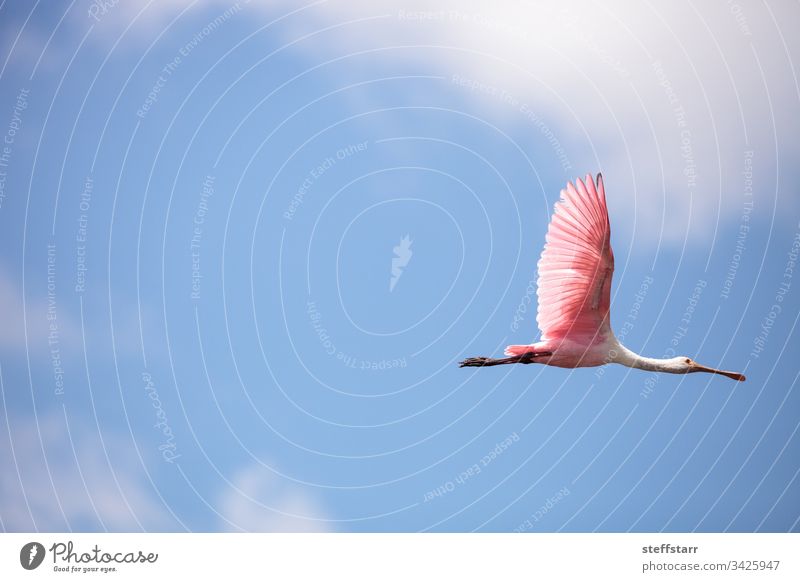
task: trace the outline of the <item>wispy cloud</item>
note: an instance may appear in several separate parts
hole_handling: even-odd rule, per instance
[[[80,329],[73,318],[59,302],[57,294],[48,297],[47,293],[29,294],[23,302],[22,286],[0,265],[0,304],[3,310],[3,324],[0,328],[0,350],[18,351],[27,348],[36,350],[46,348],[51,340],[55,339],[60,349],[63,345],[76,347],[80,345]]]
[[[775,140],[786,159],[798,155],[800,120],[793,112],[796,107],[796,85],[787,72],[791,65],[786,24],[798,15],[794,5],[768,7],[747,3],[701,6],[683,2],[658,5],[575,1],[555,4],[523,2],[486,3],[475,0],[438,2],[433,9],[429,2],[380,0],[330,1],[305,12],[303,21],[282,29],[288,39],[311,35],[296,47],[314,59],[332,45],[342,54],[371,49],[383,72],[394,62],[419,64],[420,70],[434,69],[451,80],[453,94],[467,100],[478,100],[486,118],[500,117],[543,145],[542,150],[553,149],[553,136],[571,160],[566,167],[556,151],[535,161],[536,165],[563,171],[564,179],[600,170],[605,172],[618,224],[647,224],[639,233],[643,240],[682,241],[687,235],[711,239],[717,218],[738,218],[741,213],[744,153],[755,149],[755,158],[763,160],[759,176],[764,187],[774,179]],[[310,34],[327,27],[333,27],[321,35]]]
[[[138,459],[131,444],[112,434],[104,433],[102,439],[90,430],[90,424],[73,418],[69,422],[57,411],[34,417],[11,415],[7,426],[4,417],[0,423],[0,462],[4,468],[0,484],[0,520],[5,531],[62,531],[66,530],[107,531],[133,531],[163,529],[169,526],[169,521],[146,485],[143,472],[138,469]]]
[[[0,266],[0,304],[3,310],[3,324],[0,328],[0,351],[18,354],[26,350],[37,353],[50,352],[52,356],[60,355],[71,356],[81,352],[84,341],[81,330],[80,311],[73,298],[64,293],[38,288],[30,284],[23,302],[22,285]],[[160,328],[159,319],[145,306],[137,306],[135,299],[118,299],[115,305],[114,346],[118,354],[126,356],[138,356],[141,352],[139,325],[140,319],[149,330]],[[84,325],[87,345],[95,351],[109,346],[110,335],[106,319],[87,308],[87,316]]]
[[[515,137],[527,136],[545,151],[533,163],[563,172],[563,180],[588,172],[605,171],[616,225],[638,229],[639,241],[682,241],[688,236],[712,239],[719,219],[737,220],[741,213],[742,169],[746,151],[753,151],[753,173],[768,196],[777,196],[775,165],[798,156],[800,120],[795,114],[798,87],[791,75],[791,56],[796,44],[786,27],[797,18],[796,5],[764,6],[746,1],[718,5],[601,3],[577,0],[553,4],[515,1],[492,5],[476,0],[445,0],[432,5],[421,0],[332,0],[299,6],[286,0],[265,3],[231,2],[220,0],[171,0],[143,5],[119,2],[93,18],[85,7],[67,18],[79,33],[92,24],[92,42],[116,42],[134,20],[123,44],[149,43],[175,18],[214,18],[232,9],[267,22],[296,11],[269,32],[312,60],[330,59],[332,46],[338,55],[366,52],[384,72],[410,63],[451,80],[454,109],[465,100],[479,102],[484,117],[516,126]],[[26,30],[44,42],[48,36],[31,31]],[[48,52],[57,53],[58,35]],[[787,197],[782,203],[797,204],[797,199]],[[27,42],[25,52],[36,53]]]
[[[323,532],[332,530],[318,500],[295,484],[283,480],[267,468],[259,464],[254,464],[239,471],[233,478],[234,487],[225,491],[220,500],[220,512],[227,521],[220,525],[226,529],[266,532]]]

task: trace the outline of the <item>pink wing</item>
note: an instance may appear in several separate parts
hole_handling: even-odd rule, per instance
[[[597,175],[597,187],[589,174],[584,182],[576,179],[576,186],[569,182],[555,206],[546,237],[546,243],[538,264],[538,305],[537,322],[542,334],[542,340],[561,340],[567,338],[585,343],[600,341],[610,330],[609,317],[610,291],[614,262],[610,241],[610,228],[602,175]]]

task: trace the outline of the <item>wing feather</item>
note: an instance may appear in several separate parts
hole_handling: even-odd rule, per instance
[[[602,177],[599,173],[596,184],[589,174],[584,181],[577,179],[576,184],[568,183],[554,209],[546,237],[546,243],[538,264],[538,303],[537,322],[544,340],[560,340],[566,337],[591,341],[610,331],[609,315],[610,291],[614,265],[613,253],[610,244],[610,227]]]

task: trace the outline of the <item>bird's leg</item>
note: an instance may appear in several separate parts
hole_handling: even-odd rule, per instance
[[[491,358],[480,356],[482,357],[474,357],[465,359],[459,363],[459,367],[474,367],[491,366],[512,363],[510,360],[516,360],[518,357],[498,359]]]
[[[497,359],[485,357],[478,357],[468,358],[459,363],[459,367],[478,367],[520,363],[525,364],[534,363],[534,359],[537,357],[552,355],[552,352],[527,352],[520,355]]]

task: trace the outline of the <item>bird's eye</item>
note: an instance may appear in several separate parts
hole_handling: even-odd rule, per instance
[[[687,358],[685,360],[686,365],[687,364],[691,364],[691,360]]]

